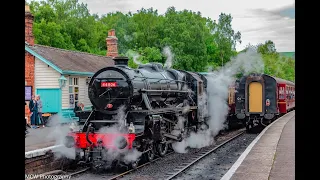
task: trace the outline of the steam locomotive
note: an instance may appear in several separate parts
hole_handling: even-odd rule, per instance
[[[191,131],[197,131],[208,128],[207,121],[209,117],[206,111],[208,105],[206,101],[205,95],[207,91],[207,81],[204,75],[197,73],[165,68],[160,63],[152,63],[141,65],[136,69],[132,69],[128,67],[128,57],[114,57],[115,65],[103,68],[95,73],[91,79],[88,88],[88,93],[93,109],[80,130],[71,132],[65,137],[65,146],[69,148],[75,148],[76,154],[76,159],[79,163],[90,165],[95,170],[103,170],[111,163],[121,163],[136,168],[140,159],[130,160],[125,159],[127,154],[136,151],[142,155],[146,160],[151,161],[156,155],[161,156],[165,155],[173,142],[181,142]],[[113,160],[110,158],[112,153]]]

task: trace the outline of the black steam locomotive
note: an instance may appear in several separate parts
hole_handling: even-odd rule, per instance
[[[149,161],[153,159],[155,155],[164,156],[169,148],[171,143],[181,141],[192,131],[198,131],[199,129],[208,128],[206,122],[208,118],[208,113],[202,110],[207,109],[207,103],[205,97],[207,86],[207,80],[202,74],[172,69],[167,69],[158,63],[152,63],[141,65],[136,69],[128,68],[128,58],[124,57],[115,57],[115,66],[103,68],[94,74],[90,81],[88,89],[89,97],[94,109],[90,113],[81,130],[69,133],[64,144],[68,147],[76,147],[77,160],[83,163],[89,164],[96,169],[103,169],[108,160],[108,152],[115,151],[120,152],[117,157],[111,161],[123,162],[124,155],[131,151],[136,150],[143,154],[145,158]],[[138,159],[126,164],[136,167],[139,160]]]

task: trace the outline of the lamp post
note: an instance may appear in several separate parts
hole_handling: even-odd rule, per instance
[[[60,88],[61,88],[65,87],[67,79],[62,75],[61,76],[59,79],[59,84]]]

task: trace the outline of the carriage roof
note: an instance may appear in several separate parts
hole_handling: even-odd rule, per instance
[[[274,78],[278,84],[279,83],[289,85],[295,86],[295,83],[292,82],[287,80],[283,79],[268,75],[264,74],[264,75]]]

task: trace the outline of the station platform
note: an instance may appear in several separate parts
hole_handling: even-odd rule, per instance
[[[26,152],[38,149],[44,148],[55,145],[55,138],[50,136],[51,133],[54,132],[54,127],[47,127],[41,128],[43,127],[35,129],[29,128],[28,129],[29,133],[26,135],[25,142],[25,152]]]
[[[222,178],[221,180],[268,180],[295,180],[295,111],[293,111],[281,117],[265,128],[257,137],[247,148],[234,164],[229,170]]]

